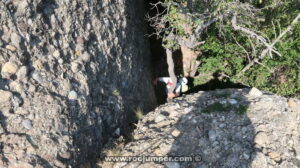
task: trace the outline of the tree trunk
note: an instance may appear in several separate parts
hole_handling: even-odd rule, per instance
[[[171,50],[167,48],[166,51],[167,58],[168,70],[170,77],[172,81],[173,85],[169,88],[168,93],[173,93],[175,89],[177,81],[177,78],[174,71],[174,63],[172,55],[172,50]]]

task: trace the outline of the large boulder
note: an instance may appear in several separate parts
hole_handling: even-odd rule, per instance
[[[114,159],[119,162],[114,164],[111,162],[100,162],[104,165],[108,165],[115,168],[125,168],[134,167],[143,168],[162,167],[172,168],[199,167],[203,168],[210,167],[250,167],[257,168],[280,167],[284,168],[289,167],[296,168],[300,166],[300,101],[296,99],[289,99],[275,95],[265,93],[253,88],[252,90],[248,89],[230,89],[202,92],[184,96],[176,99],[172,102],[163,105],[148,114],[137,124],[137,128],[134,132],[132,142],[128,143],[122,151],[116,156],[136,156],[134,157],[102,157],[107,161]],[[116,159],[123,159],[129,162],[122,162]],[[158,156],[171,156],[169,158]],[[261,94],[253,94],[254,91]]]
[[[96,158],[108,137],[112,136],[115,130],[126,131],[128,126],[127,122],[133,115],[133,111],[137,109],[148,111],[154,107],[156,102],[151,83],[150,53],[145,30],[144,20],[143,1],[121,0],[93,0],[89,1],[75,0],[14,0],[10,1],[0,1],[0,67],[1,71],[0,90],[0,167],[62,167],[83,165]]]

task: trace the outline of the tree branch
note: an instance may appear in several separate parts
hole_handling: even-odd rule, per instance
[[[271,47],[272,47],[277,43],[278,43],[283,36],[292,29],[295,24],[299,21],[300,17],[300,13],[299,13],[288,27],[274,40],[270,46]],[[265,48],[261,54],[260,58],[264,58],[267,53],[269,52],[269,48],[266,48],[266,50]]]
[[[237,24],[237,14],[234,14],[231,21],[232,25],[232,28],[233,26],[234,30],[241,31],[247,34],[251,37],[254,37],[255,38],[265,46],[267,47],[267,51],[270,55],[272,58],[272,52],[273,52],[278,55],[281,56],[281,54],[277,51],[276,50],[272,45],[268,43],[266,39],[262,36],[259,35],[253,31],[249,29],[242,27],[238,25]]]
[[[259,57],[260,58],[256,58],[249,63],[237,76],[239,76],[243,73],[249,69],[256,63],[257,63],[266,56],[268,52],[271,52],[269,47],[272,47],[272,49],[274,45],[279,42],[282,37],[293,28],[294,25],[299,21],[300,17],[300,12],[297,16],[292,22],[278,37],[265,49],[264,49]]]

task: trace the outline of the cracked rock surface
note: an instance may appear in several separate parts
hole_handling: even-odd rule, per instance
[[[126,132],[124,125],[134,109],[140,108],[146,111],[155,106],[155,99],[151,83],[150,56],[144,22],[143,1],[121,0],[93,0],[89,1],[73,0],[0,0],[0,68],[1,72],[0,81],[0,167],[23,167],[78,167],[97,157],[103,145],[116,129]]]
[[[133,140],[125,146],[120,155],[123,156],[192,156],[193,162],[168,161],[136,162],[121,162],[110,165],[116,168],[123,167],[121,168],[137,167],[141,168],[164,167],[170,168],[189,167],[201,168],[216,167],[225,167],[230,168],[234,167],[245,168],[249,167],[258,168],[278,167],[285,168],[296,168],[300,166],[300,101],[296,99],[290,99],[267,93],[254,89],[228,89],[205,92],[200,92],[178,98],[169,103],[163,105],[148,114],[137,124],[137,128],[133,134]]]

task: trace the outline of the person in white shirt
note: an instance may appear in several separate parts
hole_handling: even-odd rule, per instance
[[[188,85],[187,87],[188,82],[187,78],[184,77],[179,79],[176,85],[174,92],[169,93],[169,90],[173,84],[173,83],[170,77],[159,77],[154,80],[154,85],[157,85],[157,82],[163,82],[166,86],[166,90],[165,88],[167,96],[168,99],[172,99],[179,96],[182,93],[187,91],[188,89]]]

